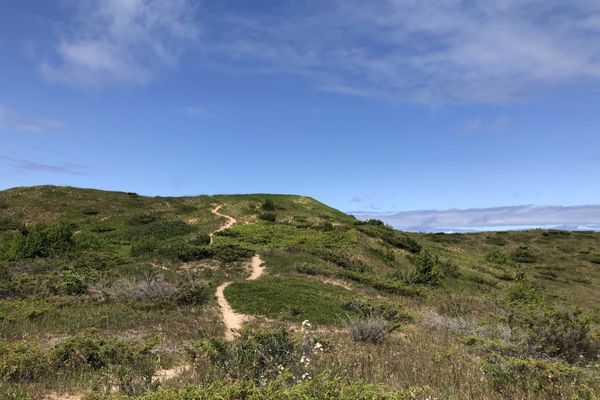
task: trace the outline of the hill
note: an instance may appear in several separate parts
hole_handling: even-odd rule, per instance
[[[41,186],[0,191],[0,397],[9,399],[74,398],[91,395],[95,398],[193,399],[208,398],[382,398],[417,399],[594,398],[600,395],[599,339],[600,307],[600,233],[545,230],[467,234],[418,234],[397,231],[376,220],[361,221],[305,196],[260,194],[183,197],[146,197],[135,194],[63,187]],[[228,311],[237,318],[232,322],[223,316]]]

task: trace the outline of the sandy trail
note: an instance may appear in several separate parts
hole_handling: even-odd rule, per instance
[[[216,297],[222,315],[222,319],[225,326],[225,339],[229,341],[235,339],[235,332],[240,329],[243,323],[251,319],[249,316],[235,312],[227,301],[224,295],[225,288],[233,282],[224,282],[216,290]],[[157,371],[153,377],[153,381],[163,382],[178,377],[191,368],[188,364],[184,364],[171,369],[161,370]],[[210,211],[214,214],[226,218],[227,221],[215,231],[210,233],[210,243],[212,244],[214,234],[232,227],[237,222],[236,219],[228,215],[220,213],[219,211],[223,205],[219,205]],[[264,268],[262,260],[258,254],[252,256],[251,265],[251,273],[247,280],[254,280],[259,278],[264,272]]]
[[[227,220],[223,225],[213,232],[209,233],[210,241],[211,245],[212,243],[214,234],[220,232],[224,230],[232,227],[237,221],[236,219],[230,216],[223,214],[219,212],[220,208],[224,205],[220,205],[211,210],[212,213],[218,216],[226,218]]]
[[[233,340],[235,337],[235,332],[241,328],[242,324],[250,319],[249,316],[241,314],[235,312],[227,301],[224,295],[225,288],[233,282],[225,282],[216,289],[216,298],[222,314],[222,319],[225,326],[225,340]],[[247,280],[254,280],[259,278],[264,272],[264,268],[262,260],[258,254],[257,254],[252,257],[251,264],[251,272]],[[211,239],[211,244],[214,233],[230,228],[237,222],[235,218],[219,212],[222,205],[220,205],[211,210],[213,214],[226,218],[227,222],[210,235]]]

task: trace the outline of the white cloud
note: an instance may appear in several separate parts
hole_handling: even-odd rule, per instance
[[[410,211],[394,213],[360,212],[351,213],[361,219],[377,218],[400,230],[432,232],[500,230],[513,229],[526,229],[538,227],[552,228],[600,230],[600,206],[596,205],[563,207],[555,206],[519,206],[458,210],[436,210]]]
[[[194,21],[194,8],[189,0],[104,0],[94,1],[86,0],[76,4],[76,17],[69,29],[56,45],[54,59],[43,62],[40,68],[41,72],[48,80],[66,83],[71,85],[98,86],[110,83],[123,83],[142,85],[151,80],[160,69],[175,65],[182,50],[189,41],[197,37],[198,29]]]
[[[283,72],[305,77],[316,87],[343,94],[378,96],[405,101],[432,103],[505,102],[551,88],[600,81],[600,2],[588,0],[575,0],[568,2],[560,0],[434,0],[425,2],[413,0],[384,0],[369,2],[341,0],[336,2],[320,3],[319,7],[291,8],[280,13],[257,13],[225,18],[215,25],[221,34],[212,49],[228,61],[244,61],[243,66],[264,73]]]

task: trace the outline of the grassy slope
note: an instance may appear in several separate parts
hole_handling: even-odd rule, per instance
[[[515,333],[509,340],[496,331],[510,323],[513,307],[504,300],[521,280],[531,283],[546,303],[579,308],[593,321],[592,327],[600,321],[600,233],[540,231],[452,235],[391,233],[382,227],[359,225],[355,219],[308,197],[288,195],[229,195],[171,198],[145,197],[127,193],[47,186],[0,191],[0,260],[0,344],[14,357],[14,347],[52,349],[90,327],[100,338],[138,343],[155,340],[155,358],[143,365],[155,367],[172,365],[185,356],[184,348],[196,339],[221,337],[222,328],[212,290],[225,280],[241,281],[228,286],[225,294],[237,311],[270,318],[255,320],[254,325],[273,325],[270,319],[299,323],[306,318],[323,326],[336,352],[322,357],[320,368],[394,387],[430,386],[435,395],[480,398],[505,398],[508,390],[481,373],[488,364],[511,370],[509,354],[520,355]],[[115,372],[105,368],[67,368],[58,378],[41,373],[23,376],[8,373],[17,361],[0,362],[1,385],[20,385],[33,394],[50,390],[85,390]],[[26,227],[62,221],[69,224],[75,245],[62,255],[9,260],[11,242]],[[343,326],[346,319],[369,315],[387,320],[390,326],[402,325],[383,344],[358,350],[347,334],[326,326]],[[414,269],[407,237],[438,258],[441,286],[410,283]],[[209,211],[215,204],[225,204],[221,211],[238,219],[238,225],[217,235],[211,247],[196,242],[224,222]],[[247,255],[257,251],[265,261],[268,276],[255,281],[242,281]],[[598,370],[576,367],[588,379],[575,387],[560,383],[556,393],[571,395],[585,385],[595,386]],[[528,371],[542,368],[526,366],[514,378],[531,379]],[[267,198],[273,199],[274,211],[260,208]],[[260,220],[263,213],[275,214],[275,223]],[[136,244],[145,246],[141,254],[130,252]],[[523,396],[531,389],[525,387],[510,395]],[[489,380],[480,386],[479,379]]]

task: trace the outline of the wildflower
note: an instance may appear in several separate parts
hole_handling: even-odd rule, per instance
[[[311,379],[310,374],[308,373],[304,373],[301,378],[301,379],[305,380],[306,379]]]
[[[279,371],[284,371],[285,369],[285,367],[281,365],[278,366]]]
[[[303,355],[300,360],[301,365],[302,364],[306,364],[305,363],[307,364],[310,363],[310,358],[307,357]]]
[[[315,342],[314,349],[316,351],[323,351],[323,345],[321,343],[317,342],[316,344]]]
[[[302,328],[311,328],[312,326],[309,321],[310,320],[304,320],[302,323]]]

